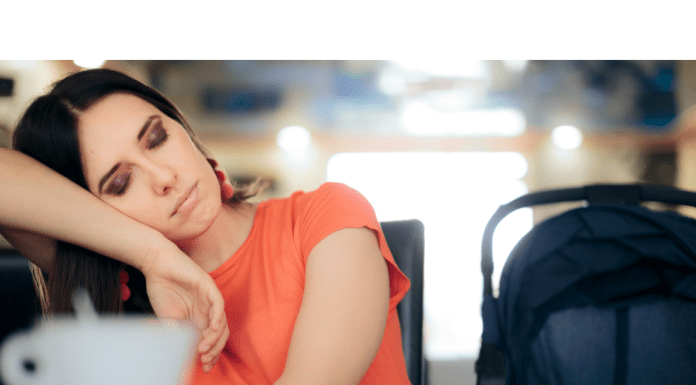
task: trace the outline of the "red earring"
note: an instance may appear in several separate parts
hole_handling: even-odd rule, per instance
[[[221,187],[221,196],[222,200],[227,200],[232,197],[234,193],[234,189],[230,182],[227,179],[225,175],[222,171],[215,170],[215,172]]]
[[[220,184],[221,190],[221,199],[224,201],[228,200],[232,197],[234,193],[234,189],[232,185],[228,180],[224,172],[217,169],[218,163],[214,159],[208,158],[208,161],[213,168],[215,172],[217,178]]]
[[[130,297],[131,295],[131,291],[127,285],[127,283],[129,279],[128,273],[124,270],[120,270],[119,278],[121,289],[121,298],[123,302],[127,301]]]

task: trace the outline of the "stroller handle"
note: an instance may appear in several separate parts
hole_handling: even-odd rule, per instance
[[[484,288],[483,293],[484,297],[492,294],[492,275],[494,267],[492,256],[492,240],[494,231],[499,222],[509,214],[517,209],[539,205],[577,201],[586,201],[590,203],[621,203],[636,204],[649,201],[696,207],[696,193],[682,190],[674,187],[645,184],[595,184],[581,187],[544,190],[524,195],[500,206],[488,222],[483,233],[481,268],[484,279]]]

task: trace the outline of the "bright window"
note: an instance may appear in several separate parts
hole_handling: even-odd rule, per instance
[[[481,241],[484,227],[498,206],[526,193],[528,188],[521,180],[527,172],[527,161],[521,154],[510,152],[462,152],[456,153],[414,152],[410,153],[343,153],[334,155],[327,164],[327,179],[349,185],[362,193],[373,205],[380,221],[408,219],[420,219],[425,225],[424,309],[426,328],[426,355],[431,359],[440,360],[477,357],[482,327],[480,315],[480,305],[482,294],[482,277],[480,267]],[[532,226],[531,209],[523,209],[513,213],[500,223],[495,233],[493,247],[495,264],[494,283],[498,281],[500,269],[514,245]]]

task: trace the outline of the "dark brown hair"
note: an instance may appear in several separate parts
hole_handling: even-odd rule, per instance
[[[183,126],[196,146],[208,159],[211,155],[199,142],[190,126],[176,106],[156,90],[119,72],[105,69],[96,69],[75,73],[56,83],[49,93],[36,99],[23,114],[14,132],[12,148],[32,157],[82,187],[88,190],[81,161],[77,130],[80,115],[106,96],[117,93],[126,93],[134,95],[150,103],[163,113]],[[137,269],[78,246],[58,241],[53,268],[49,275],[42,271],[36,266],[32,267],[35,285],[45,313],[64,313],[73,311],[70,301],[70,294],[79,287],[87,288],[97,311],[105,313],[128,312],[153,312],[146,292],[144,276]],[[235,185],[235,194],[225,203],[234,206],[257,194],[263,188],[259,181],[244,188]],[[125,270],[129,276],[128,285],[132,293],[129,301],[121,302],[120,270]]]

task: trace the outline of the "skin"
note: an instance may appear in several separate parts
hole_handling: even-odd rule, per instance
[[[221,203],[219,182],[203,154],[196,148],[183,128],[147,102],[129,94],[116,94],[105,97],[80,116],[78,132],[85,175],[90,190],[94,195],[125,215],[160,232],[175,244],[207,272],[216,269],[240,247],[250,232],[256,207],[245,205],[233,209]],[[338,230],[320,242],[309,255],[306,270],[306,285],[302,303],[293,333],[285,370],[275,384],[358,384],[377,353],[385,329],[389,299],[389,287],[386,263],[380,253],[375,234],[366,228]],[[177,205],[193,186],[195,199],[185,210],[172,215]],[[144,126],[148,127],[139,140],[139,134]]]
[[[202,361],[209,363],[203,369],[209,371],[212,363],[219,355],[229,335],[224,309],[224,301],[212,278],[174,244],[157,231],[120,213],[85,190],[32,158],[18,152],[0,148],[0,180],[3,186],[0,193],[0,233],[24,256],[50,274],[51,268],[56,251],[56,239],[87,248],[135,267],[142,271],[146,279],[148,294],[155,313],[162,318],[192,320],[201,331],[203,337],[199,345]]]
[[[250,210],[235,211],[221,207],[219,184],[211,167],[180,125],[162,114],[156,108],[136,97],[115,94],[97,103],[80,117],[78,132],[90,194],[34,160],[14,151],[3,150],[2,180],[12,188],[3,190],[4,205],[0,209],[0,232],[16,249],[46,271],[50,271],[55,253],[55,238],[86,247],[136,267],[145,274],[148,285],[148,294],[156,314],[161,318],[192,319],[202,332],[199,350],[205,371],[209,371],[221,352],[229,335],[224,312],[224,302],[208,273],[224,261],[223,254],[235,248],[234,242],[243,242],[245,228],[250,228]],[[93,178],[107,162],[122,163],[115,176],[123,177],[123,171],[133,172],[130,192],[117,197],[98,188],[100,175],[95,182]],[[198,198],[190,210],[171,216],[179,197],[195,182]],[[200,246],[226,226],[239,234],[202,251]],[[161,141],[162,135],[151,136],[155,126],[161,131],[166,128],[170,138],[155,149],[150,148],[153,140]],[[150,116],[157,116],[141,140],[137,140],[138,133]],[[99,197],[107,206],[93,199]]]
[[[94,195],[124,214],[160,232],[179,247],[196,262],[209,272],[220,266],[245,240],[251,228],[255,207],[234,210],[222,204],[220,197],[220,185],[206,158],[195,146],[182,126],[142,99],[128,94],[114,94],[105,98],[83,113],[79,120],[78,133],[85,176],[89,189]],[[195,185],[196,201],[186,210],[172,215],[179,201]],[[136,139],[147,121],[152,121],[141,138]],[[115,171],[105,181],[100,190],[100,181],[116,166]]]
[[[275,385],[295,384],[320,385],[353,385],[359,383],[374,359],[380,345],[386,324],[389,299],[389,288],[387,266],[379,251],[374,232],[365,228],[347,228],[335,232],[324,239],[314,248],[308,257],[305,290],[300,310],[294,329],[284,373]]]

